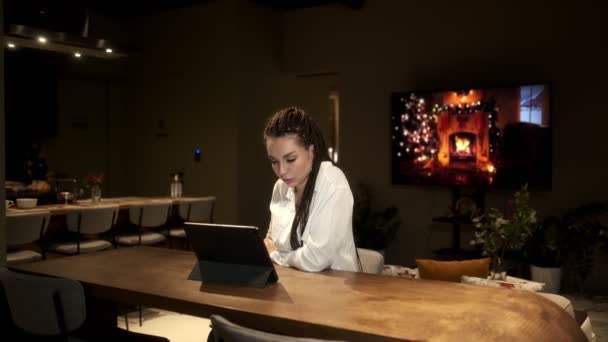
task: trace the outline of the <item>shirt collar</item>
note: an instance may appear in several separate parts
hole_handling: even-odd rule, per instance
[[[290,187],[288,187],[286,194],[286,199],[290,201],[293,201],[295,199],[295,195],[294,188]]]

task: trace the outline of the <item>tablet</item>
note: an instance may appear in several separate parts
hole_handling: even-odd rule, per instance
[[[262,238],[260,237],[258,228],[253,226],[247,226],[220,224],[185,222],[185,230],[189,241],[198,261],[188,279],[205,282],[220,283],[246,286],[263,287],[279,280]]]

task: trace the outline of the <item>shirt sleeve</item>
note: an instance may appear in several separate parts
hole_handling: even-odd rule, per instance
[[[307,227],[310,231],[302,246],[294,251],[282,252],[273,252],[271,258],[277,263],[281,265],[287,265],[305,271],[314,272],[321,271],[331,266],[345,237],[349,232],[352,226],[352,221],[353,199],[350,190],[346,188],[338,188],[323,196],[321,196],[320,201],[315,207],[317,211],[309,213],[309,220]],[[315,218],[313,222],[309,221]]]
[[[270,253],[270,257],[273,262],[281,266],[288,267],[290,266],[285,259],[282,254],[288,254],[286,253],[281,253],[277,251],[274,251]]]
[[[267,232],[265,238],[266,239],[272,239],[272,234],[271,236],[272,230],[272,216],[268,226]]]

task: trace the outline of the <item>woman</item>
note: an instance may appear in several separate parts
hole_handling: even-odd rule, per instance
[[[328,268],[336,270],[356,271],[360,269],[352,231],[353,197],[347,180],[342,171],[333,165],[329,158],[326,146],[320,129],[307,113],[298,108],[290,107],[275,113],[268,121],[264,131],[264,137],[268,154],[273,170],[279,179],[275,183],[270,204],[271,220],[265,243],[272,260],[277,264],[311,272],[321,271]]]

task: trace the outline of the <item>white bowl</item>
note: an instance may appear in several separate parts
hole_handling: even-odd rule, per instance
[[[18,208],[23,209],[28,209],[36,207],[38,199],[36,198],[19,198],[16,200],[17,206]]]

